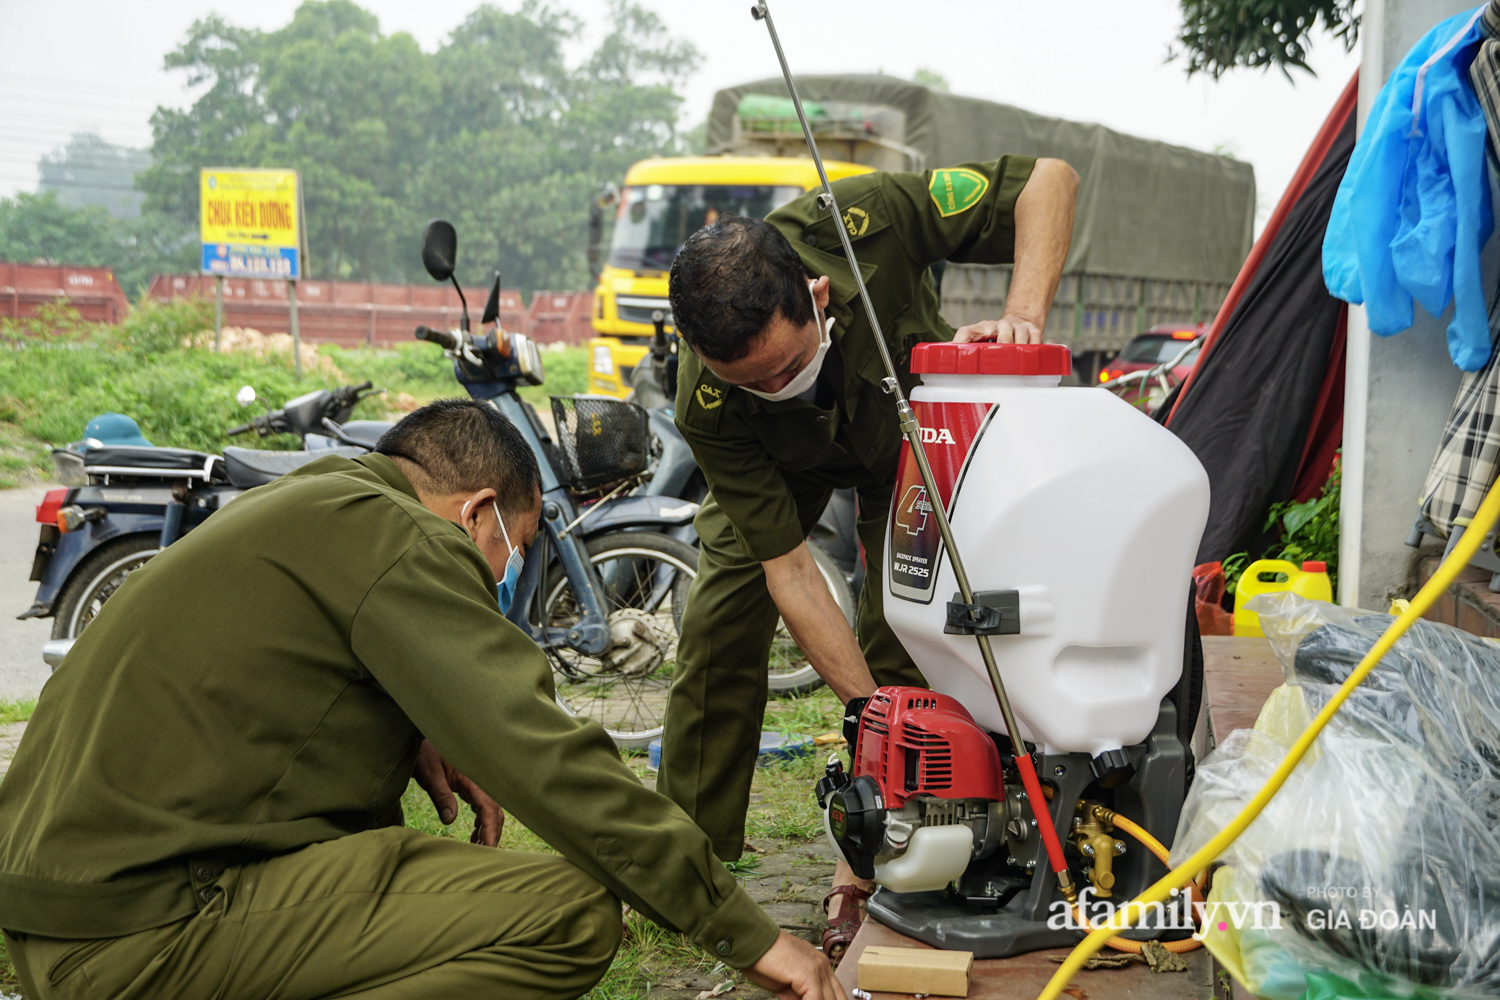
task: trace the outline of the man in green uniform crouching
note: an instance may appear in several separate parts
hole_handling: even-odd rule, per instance
[[[760,220],[724,218],[690,236],[671,267],[670,296],[676,330],[690,350],[681,356],[675,418],[711,488],[695,522],[702,544],[699,571],[690,590],[666,716],[659,786],[707,831],[721,859],[741,854],[750,784],[767,692],[767,655],[780,618],[818,673],[844,703],[846,730],[877,685],[925,685],[922,675],[883,619],[881,554],[901,440],[893,397],[882,390],[886,372],[835,227],[842,226],[852,242],[890,353],[909,392],[911,349],[923,341],[1040,343],[1071,239],[1078,175],[1060,159],[1007,158],[920,173],[869,173],[834,183],[842,218],[820,209],[811,191]],[[860,537],[869,574],[859,599],[857,640],[811,559],[805,540],[835,489],[857,489]],[[944,261],[1014,265],[1003,317],[954,330],[942,317],[929,268]],[[839,865],[824,948],[835,959],[858,927],[855,905],[872,887]]]
[[[45,688],[0,793],[0,928],[30,1000],[89,998],[307,998],[578,997],[603,976],[622,937],[619,898],[785,997],[843,998],[821,954],[779,930],[714,857],[707,837],[670,801],[642,787],[598,724],[570,717],[556,706],[546,656],[500,613],[496,581],[536,531],[540,505],[538,465],[517,431],[487,403],[448,399],[410,414],[362,459],[326,458],[238,499],[136,572],[107,603]],[[476,808],[475,844],[403,829],[401,796],[414,775],[449,823],[459,794]],[[561,853],[561,857],[497,850],[503,806]]]

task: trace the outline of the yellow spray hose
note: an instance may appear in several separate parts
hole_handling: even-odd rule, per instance
[[[1237,816],[1198,851],[1089,934],[1073,950],[1041,992],[1037,1000],[1056,1000],[1085,962],[1149,905],[1166,902],[1172,891],[1215,860],[1248,827],[1280,789],[1320,733],[1350,695],[1406,631],[1444,594],[1460,572],[1466,568],[1500,514],[1500,480],[1492,487],[1458,543],[1406,609],[1381,636],[1325,706],[1301,734],[1272,776]]]

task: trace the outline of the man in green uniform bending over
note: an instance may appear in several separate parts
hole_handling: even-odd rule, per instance
[[[843,998],[823,955],[781,932],[713,856],[707,838],[674,804],[640,785],[599,725],[570,717],[556,706],[546,656],[500,612],[496,581],[536,531],[540,503],[538,466],[519,433],[488,403],[448,399],[408,415],[367,457],[323,459],[241,497],[136,572],[99,613],[46,687],[0,792],[0,928],[30,1000],[409,998],[573,998],[603,976],[622,937],[619,898],[785,997]],[[403,829],[401,797],[414,775],[450,823],[459,793],[476,808],[475,844]],[[563,857],[495,850],[503,817],[496,799]]]
[[[695,523],[703,544],[698,574],[690,590],[667,711],[659,786],[706,830],[720,859],[737,858],[742,852],[750,781],[766,699],[768,651],[780,617],[818,673],[849,708],[846,727],[878,685],[925,685],[922,676],[883,619],[880,557],[901,440],[893,397],[880,388],[886,373],[834,226],[846,227],[889,347],[908,390],[910,351],[919,341],[1039,342],[1071,240],[1077,174],[1063,161],[1009,157],[921,173],[872,173],[835,183],[841,220],[818,208],[812,191],[760,220],[724,218],[690,236],[671,267],[670,296],[676,330],[690,349],[681,360],[675,416],[712,490]],[[819,574],[804,542],[835,488],[857,489],[860,535],[869,574],[860,598],[857,640]],[[954,330],[942,319],[929,267],[944,261],[1015,265],[1004,317]],[[834,910],[825,949],[835,957],[857,926],[857,905]],[[841,864],[830,903],[858,902],[870,889]]]

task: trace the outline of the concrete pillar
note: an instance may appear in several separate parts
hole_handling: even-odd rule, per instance
[[[1413,328],[1391,337],[1370,334],[1362,307],[1350,307],[1344,436],[1339,599],[1342,604],[1383,611],[1394,596],[1408,596],[1414,591],[1419,551],[1405,545],[1429,467],[1458,387],[1460,373],[1448,355],[1445,330],[1452,311],[1435,320],[1417,304]],[[1362,30],[1362,56],[1358,113],[1361,130],[1375,94],[1410,48],[1439,21],[1473,7],[1475,0],[1366,0]],[[1486,287],[1494,287],[1494,267],[1487,268]]]

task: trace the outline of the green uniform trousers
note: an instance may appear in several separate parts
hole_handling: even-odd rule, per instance
[[[730,861],[742,855],[750,789],[768,693],[767,663],[780,616],[768,590],[761,564],[743,550],[728,518],[710,495],[694,521],[701,540],[698,574],[690,587],[666,713],[657,789],[677,803],[709,837],[719,858]],[[923,676],[883,617],[882,553],[892,487],[886,484],[860,488],[857,530],[865,551],[867,578],[859,600],[856,628],[861,648],[877,685],[927,686]],[[812,530],[832,494],[830,488],[793,491],[804,536]]]
[[[225,870],[206,894],[210,901],[192,918],[122,937],[83,941],[6,933],[5,938],[28,999],[39,1000],[166,998],[293,1000],[355,996],[369,1000],[464,997],[575,998],[590,989],[605,973],[622,938],[618,900],[585,873],[559,857],[481,847],[401,828],[384,828],[316,844],[282,856]]]

